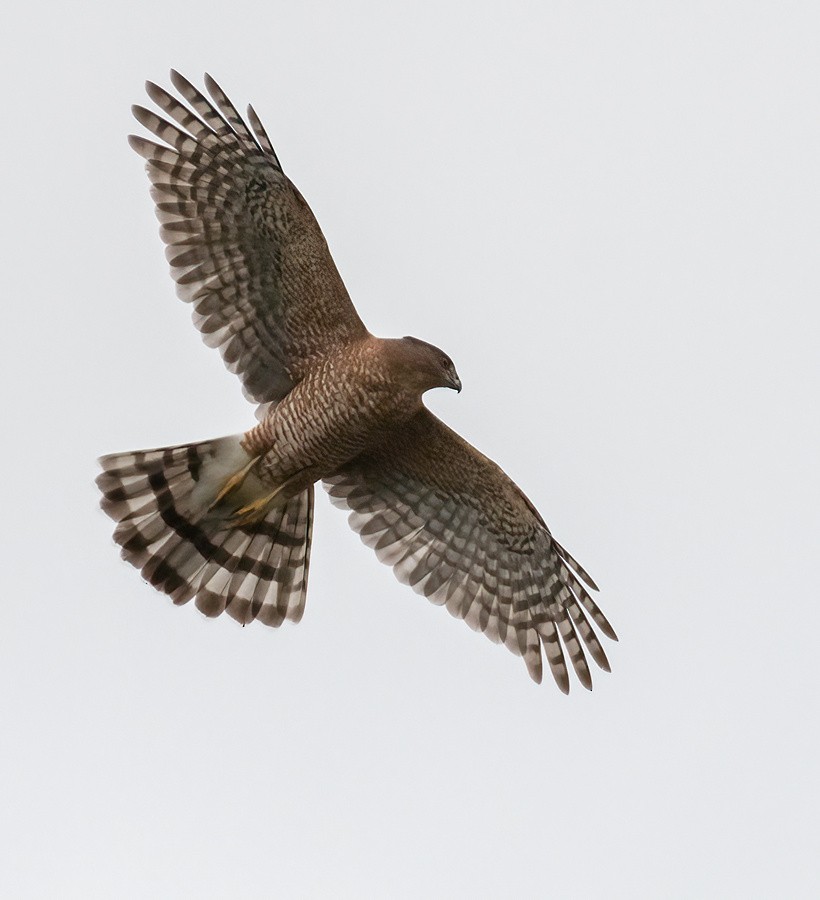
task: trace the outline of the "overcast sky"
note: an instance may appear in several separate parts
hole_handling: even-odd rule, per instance
[[[2,479],[4,583],[0,605],[2,895],[12,897],[766,898],[818,896],[818,638],[820,250],[820,17],[815,3],[466,3],[146,2],[18,5],[0,37],[4,89]],[[622,638],[591,693],[532,684],[522,662],[398,584],[319,491],[307,612],[301,624],[273,630],[174,607],[120,560],[93,484],[99,454],[239,433],[255,422],[237,382],[198,337],[168,275],[141,161],[125,143],[146,77],[167,85],[170,65],[197,81],[207,68],[241,108],[253,101],[288,173],[312,205],[361,317],[377,335],[413,334],[445,348],[457,365],[465,390],[429,395],[430,407],[513,476],[601,587],[601,604]]]

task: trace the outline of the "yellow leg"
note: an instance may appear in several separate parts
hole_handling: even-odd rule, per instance
[[[259,457],[254,457],[248,464],[226,480],[226,481],[209,507],[208,511],[211,511],[231,493],[242,485],[245,479],[254,465],[258,462]]]
[[[236,510],[231,519],[231,522],[234,526],[239,527],[258,523],[264,518],[270,505],[286,485],[282,484],[270,493],[262,497],[258,498],[244,506]]]

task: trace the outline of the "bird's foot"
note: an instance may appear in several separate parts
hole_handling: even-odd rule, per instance
[[[240,488],[250,471],[259,459],[259,457],[254,457],[248,464],[227,479],[208,508],[209,513],[217,506],[229,495],[234,491]]]
[[[236,527],[257,524],[263,520],[271,504],[277,496],[282,491],[282,485],[275,490],[266,495],[256,499],[235,511],[231,518],[231,524]]]

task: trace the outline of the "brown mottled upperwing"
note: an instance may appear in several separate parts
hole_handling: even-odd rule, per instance
[[[218,347],[228,368],[240,376],[246,395],[258,404],[279,400],[300,380],[312,360],[367,333],[351,302],[314,215],[284,172],[258,117],[249,109],[251,132],[214,79],[205,76],[211,101],[178,72],[172,72],[172,82],[191,109],[160,87],[148,81],[147,93],[177,125],[142,107],[134,106],[135,117],[167,147],[134,135],[129,138],[132,147],[145,158],[167,256],[180,298],[193,303],[193,320],[209,346]]]

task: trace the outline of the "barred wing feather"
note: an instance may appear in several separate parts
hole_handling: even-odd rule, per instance
[[[540,683],[542,671],[542,645],[551,672],[561,691],[570,691],[566,656],[582,685],[592,687],[585,649],[602,669],[610,671],[606,655],[590,620],[613,641],[618,638],[588,591],[596,589],[588,575],[554,539],[535,508],[505,473],[425,409],[411,420],[400,433],[355,459],[324,482],[334,504],[351,510],[350,523],[382,561],[392,566],[398,578],[420,593],[523,658],[531,678]]]
[[[249,108],[250,129],[213,78],[205,77],[210,99],[173,70],[170,78],[185,103],[148,81],[147,93],[169,120],[137,105],[132,109],[137,120],[163,143],[131,135],[130,144],[145,159],[167,255],[179,296],[194,305],[193,319],[208,345],[219,349],[228,368],[240,376],[247,397],[260,404],[278,401],[300,380],[312,360],[367,334],[352,304],[316,220],[304,199],[287,177],[255,112]]]

